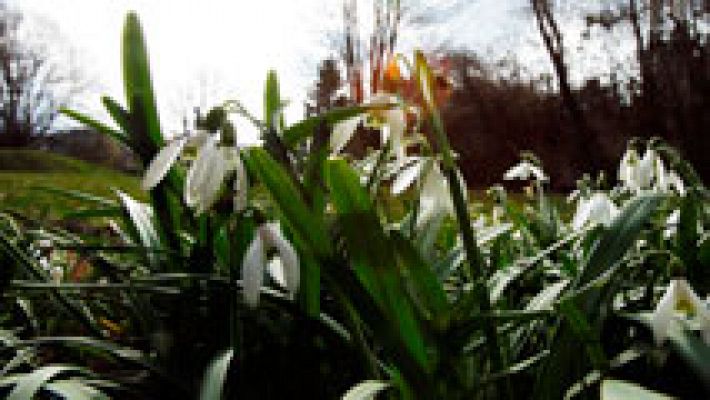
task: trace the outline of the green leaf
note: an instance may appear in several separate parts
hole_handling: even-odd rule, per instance
[[[348,256],[358,279],[392,325],[389,334],[395,337],[399,337],[406,349],[407,357],[415,360],[419,367],[427,371],[432,365],[432,356],[426,351],[424,336],[399,275],[392,242],[382,228],[367,192],[360,184],[360,179],[356,172],[350,167],[344,159],[328,161],[326,171],[326,183],[338,215],[338,225],[345,239]]]
[[[423,259],[411,242],[404,237],[398,232],[393,232],[391,236],[401,273],[409,282],[413,290],[413,297],[418,301],[415,301],[420,307],[425,309],[428,315],[429,320],[439,319],[446,315],[448,308],[448,303],[444,289],[441,283],[432,269]]]
[[[11,269],[14,266],[20,268],[34,279],[43,282],[47,282],[50,280],[46,271],[39,265],[37,260],[31,256],[19,246],[14,237],[10,237],[0,229],[0,261]],[[55,288],[51,288],[49,292],[57,305],[65,309],[89,330],[89,331],[98,336],[103,337],[103,332],[96,324],[88,308],[83,304],[70,298]]]
[[[278,162],[273,159],[266,151],[260,148],[252,148],[247,151],[246,163],[268,190],[288,225],[297,236],[298,241],[305,244],[319,257],[327,257],[331,252],[329,239],[323,221],[315,217],[302,198],[301,194],[289,175]]]
[[[125,93],[130,112],[133,119],[134,127],[139,126],[141,130],[140,134],[145,134],[156,148],[162,147],[163,141],[158,114],[151,81],[148,55],[143,33],[137,14],[130,12],[126,18],[123,31],[122,50],[123,74]],[[139,133],[133,131],[134,135]]]
[[[676,323],[672,323],[669,328],[668,333],[668,339],[672,349],[683,359],[703,384],[706,391],[710,391],[710,346],[706,345],[694,332],[689,329],[686,324]]]
[[[612,222],[609,228],[601,230],[593,243],[579,275],[570,286],[570,294],[564,295],[560,302],[560,308],[566,319],[558,323],[552,331],[552,339],[549,345],[550,355],[539,372],[534,396],[539,399],[558,398],[564,396],[564,390],[580,379],[592,367],[601,368],[606,365],[604,352],[599,343],[599,328],[604,324],[607,313],[599,310],[610,310],[615,286],[620,282],[612,278],[613,274],[622,270],[628,264],[619,264],[633,244],[663,197],[655,195],[637,197],[629,201],[618,216]],[[580,356],[579,351],[580,338],[584,343],[587,357]],[[596,231],[590,231],[594,236]]]
[[[644,388],[636,384],[614,379],[607,379],[602,382],[601,389],[601,400],[670,400],[671,398],[667,396]]]
[[[384,390],[390,386],[388,383],[380,381],[374,380],[366,380],[356,385],[347,391],[342,398],[342,400],[374,400],[376,395]]]
[[[233,357],[233,349],[228,349],[213,360],[208,367],[203,378],[200,391],[200,400],[219,400],[222,398],[224,386],[229,368]]]
[[[111,199],[98,196],[88,193],[76,190],[71,190],[48,186],[35,186],[31,189],[66,197],[70,199],[77,200],[84,202],[93,203],[103,208],[114,208],[119,206],[119,203]]]
[[[264,120],[266,123],[266,128],[270,130],[276,131],[280,130],[283,122],[281,117],[282,115],[281,111],[283,106],[280,96],[278,80],[276,72],[274,70],[270,70],[267,75],[266,85],[264,97]]]
[[[113,207],[109,208],[89,208],[73,210],[68,211],[61,214],[63,219],[83,219],[103,217],[116,217],[122,215],[122,209],[119,207]]]
[[[76,111],[68,109],[61,109],[60,112],[69,117],[93,129],[114,139],[120,143],[122,143],[130,147],[130,141],[124,132],[112,128],[86,115]]]
[[[601,340],[597,332],[592,326],[581,311],[577,308],[572,299],[568,299],[559,303],[559,309],[566,319],[572,330],[580,342],[584,344],[587,353],[595,369],[604,370],[608,364],[608,361],[601,345]]]
[[[44,386],[46,390],[55,394],[56,395],[68,400],[110,400],[110,397],[79,379],[68,379],[66,380],[61,380],[49,383]]]
[[[130,119],[130,113],[126,110],[113,99],[107,96],[103,96],[101,99],[104,106],[114,120],[123,131],[123,132],[127,132],[131,130]]]
[[[60,365],[50,365],[36,369],[30,373],[23,375],[16,383],[13,389],[6,398],[8,400],[26,400],[35,398],[35,395],[41,390],[44,385],[60,374],[71,372],[82,371],[80,368],[72,366]]]
[[[635,241],[644,225],[664,197],[656,195],[646,195],[637,197],[629,201],[608,229],[603,232],[601,236],[593,245],[589,255],[583,264],[582,273],[577,283],[577,287],[584,285],[597,277],[621,259]]]
[[[153,220],[153,212],[149,205],[136,201],[127,194],[116,189],[116,192],[121,202],[129,224],[133,229],[144,248],[158,249],[162,248],[161,242]],[[149,261],[154,265],[157,261],[153,252],[148,252],[147,255]]]
[[[375,109],[380,109],[383,107],[361,106],[351,106],[353,107],[335,108],[330,110],[320,115],[307,118],[285,129],[283,136],[283,141],[286,146],[291,148],[303,140],[313,135],[321,123],[325,121],[330,128],[336,123],[355,116],[364,112]]]

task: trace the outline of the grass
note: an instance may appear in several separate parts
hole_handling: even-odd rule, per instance
[[[82,202],[42,190],[43,186],[71,190],[78,190],[99,196],[114,198],[113,188],[120,189],[141,200],[146,200],[148,195],[140,189],[138,178],[97,165],[63,156],[36,150],[20,150],[2,149],[0,153],[0,209],[19,213],[30,218],[42,220],[54,220],[61,219],[65,213],[78,210],[85,206]]]

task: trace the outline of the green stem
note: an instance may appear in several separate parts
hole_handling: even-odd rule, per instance
[[[431,118],[439,147],[442,154],[444,173],[447,179],[452,199],[468,262],[470,275],[474,282],[474,287],[477,292],[481,313],[487,313],[491,311],[492,307],[485,278],[485,262],[476,242],[476,236],[468,214],[468,210],[462,187],[456,173],[456,168],[451,149],[439,111],[434,107],[430,107]],[[493,371],[498,372],[502,370],[503,360],[497,338],[497,329],[495,321],[491,320],[485,323],[484,331],[487,339],[490,360]],[[509,387],[501,383],[501,393],[510,394]]]

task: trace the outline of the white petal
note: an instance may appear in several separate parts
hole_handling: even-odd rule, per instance
[[[423,169],[425,162],[418,160],[401,170],[392,184],[391,191],[393,195],[398,195],[400,194],[410,187],[413,182],[420,176]]]
[[[284,270],[282,262],[280,258],[276,257],[269,261],[267,265],[267,271],[269,274],[280,287],[286,288],[286,280],[284,274]]]
[[[504,180],[528,180],[533,178],[541,182],[547,181],[549,179],[540,168],[528,161],[524,160],[509,169],[504,175]]]
[[[180,138],[172,141],[158,152],[149,165],[142,181],[142,188],[145,190],[149,190],[155,187],[166,175],[181,153],[187,141],[185,138]]]
[[[196,211],[199,214],[208,210],[217,200],[224,181],[229,172],[233,169],[233,165],[227,157],[226,148],[220,147],[215,152],[212,160],[210,163],[210,169],[211,173],[207,175],[200,185],[200,202],[197,204]]]
[[[655,172],[656,162],[658,159],[656,152],[652,149],[648,149],[641,160],[639,161],[638,166],[636,170],[637,176],[636,176],[638,184],[641,189],[646,189],[650,188]]]
[[[198,214],[203,212],[210,208],[216,200],[225,177],[230,170],[229,158],[227,153],[229,149],[217,146],[215,142],[211,141],[202,148],[198,157],[193,164],[188,174],[186,182],[186,202],[188,205],[195,206]]]
[[[531,172],[537,181],[544,182],[548,180],[548,178],[544,173],[544,171],[540,168],[536,166],[532,165],[531,168]]]
[[[510,168],[504,175],[504,180],[515,180],[517,179],[522,180],[527,180],[529,176],[528,162],[524,161]]]
[[[416,225],[420,226],[432,218],[441,215],[454,215],[454,210],[453,203],[451,199],[447,182],[445,177],[435,162],[424,178],[420,194],[419,213]]]
[[[708,310],[707,306],[693,290],[685,279],[678,279],[678,294],[679,298],[675,301],[684,300],[691,304],[694,317],[701,329],[701,335],[705,344],[710,346],[710,310]]]
[[[242,265],[242,278],[243,292],[246,304],[252,307],[257,307],[261,287],[263,283],[265,262],[265,252],[263,240],[258,230],[246,251]]]
[[[209,168],[210,167],[209,163],[213,152],[216,148],[216,143],[212,140],[210,140],[201,148],[197,156],[197,158],[192,164],[186,177],[185,190],[185,202],[190,206],[194,206],[200,200],[200,193],[199,189],[202,181],[210,173]]]
[[[589,216],[591,212],[591,204],[590,200],[586,199],[580,199],[578,202],[577,208],[572,221],[572,227],[576,230],[580,230],[585,224],[589,220]]]
[[[637,151],[632,148],[628,148],[624,154],[621,160],[619,168],[619,180],[624,183],[624,185],[633,190],[637,190],[637,183],[635,179],[635,172],[639,159]]]
[[[683,180],[680,177],[675,171],[670,171],[666,177],[667,184],[669,189],[673,187],[680,196],[685,196],[686,192]]]
[[[332,154],[339,154],[351,139],[363,117],[362,114],[347,119],[336,124],[333,128],[330,143]]]
[[[593,194],[589,199],[580,199],[579,203],[572,222],[572,225],[575,230],[579,230],[585,225],[589,223],[596,224],[601,224],[609,226],[613,220],[617,217],[620,211],[616,205],[610,200],[606,194],[598,192]]]
[[[385,120],[389,128],[389,137],[391,141],[391,148],[394,153],[397,160],[398,166],[403,166],[406,156],[406,151],[404,143],[404,136],[406,129],[406,116],[402,108],[394,108],[396,109],[391,109],[384,112]]]
[[[651,317],[651,327],[656,345],[661,345],[666,339],[669,326],[675,312],[676,300],[677,280],[672,280],[662,298],[658,303],[656,308]]]
[[[292,295],[297,292],[300,282],[300,269],[298,255],[290,242],[286,240],[280,228],[279,224],[274,222],[265,224],[260,228],[264,241],[268,247],[272,247],[276,248],[278,254],[282,264],[286,288]]]

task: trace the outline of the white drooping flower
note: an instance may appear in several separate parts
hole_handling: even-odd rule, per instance
[[[187,175],[185,185],[185,201],[187,205],[195,207],[198,214],[208,210],[217,199],[224,180],[232,171],[236,173],[237,196],[235,202],[235,208],[238,212],[246,206],[245,196],[248,185],[246,172],[237,146],[222,146],[214,139],[209,139],[200,150]]]
[[[391,140],[391,150],[395,155],[400,165],[403,163],[406,153],[404,139],[404,135],[406,131],[406,114],[403,106],[397,105],[386,109],[369,111],[370,115],[384,124],[381,126],[382,138],[383,144]],[[359,124],[365,121],[368,113],[362,113],[336,123],[333,129],[330,142],[330,146],[332,154],[338,154],[347,144],[352,138]],[[370,106],[385,106],[398,104],[399,102],[396,96],[386,93],[377,93],[366,104]]]
[[[242,264],[242,275],[243,291],[246,303],[252,307],[256,307],[264,278],[264,273],[267,268],[267,252],[271,249],[275,249],[280,262],[269,264],[268,269],[276,281],[283,286],[293,296],[298,289],[300,278],[298,255],[292,245],[284,236],[278,222],[268,222],[257,227],[254,238],[247,249]]]
[[[572,226],[576,231],[589,224],[602,224],[608,226],[611,222],[619,213],[619,209],[607,195],[601,192],[597,192],[588,198],[579,200],[577,208],[572,221]]]
[[[618,176],[620,181],[628,188],[634,191],[641,189],[638,185],[637,170],[638,164],[640,159],[637,151],[633,148],[628,148],[622,157],[619,168]]]
[[[548,180],[548,178],[540,168],[529,161],[523,160],[518,164],[509,169],[505,174],[504,177],[505,180],[527,180],[534,179],[540,182],[544,182]]]
[[[683,313],[694,320],[701,329],[703,339],[706,344],[710,345],[710,312],[706,305],[692,289],[688,283],[684,278],[672,279],[665,293],[659,302],[651,317],[651,325],[655,341],[660,346],[668,336],[668,330],[673,319],[679,317],[678,313]]]
[[[391,191],[393,195],[399,195],[408,189],[416,180],[420,178],[426,164],[426,160],[423,158],[417,158],[412,162],[404,166],[397,174],[391,185]]]
[[[199,130],[193,135],[187,135],[178,137],[172,140],[158,152],[148,166],[142,181],[142,189],[149,190],[158,185],[165,177],[171,168],[175,163],[186,147],[201,147],[209,137],[209,133]]]
[[[651,189],[654,177],[657,177],[658,163],[661,162],[660,158],[655,150],[648,148],[645,153],[638,163],[636,175],[638,186],[642,189]]]
[[[450,191],[448,182],[441,170],[436,161],[434,161],[422,180],[419,203],[419,211],[416,225],[420,226],[435,217],[446,216],[455,216],[455,210]],[[466,198],[466,185],[460,172],[456,171],[457,177]]]
[[[239,211],[246,207],[246,193],[248,186],[247,175],[237,146],[219,144],[219,135],[211,135],[205,132],[199,131],[197,135],[189,137],[181,137],[172,141],[158,152],[148,167],[142,183],[144,190],[150,190],[163,180],[182,152],[188,147],[194,147],[198,148],[197,158],[192,162],[185,181],[184,195],[186,204],[195,207],[198,214],[204,212],[210,208],[217,199],[224,179],[232,172],[236,173],[235,188],[236,195],[234,200],[235,210]]]
[[[657,174],[656,191],[663,193],[669,193],[674,191],[681,196],[685,196],[686,192],[684,183],[678,174],[674,171],[666,169],[662,161],[659,160],[657,167]]]
[[[364,120],[364,114],[359,114],[355,116],[336,123],[333,128],[330,141],[330,147],[332,154],[338,155],[351,139],[360,123]]]
[[[683,197],[685,194],[685,188],[682,180],[675,171],[667,169],[663,160],[655,150],[649,147],[641,158],[635,149],[629,148],[625,153],[620,163],[619,172],[619,179],[628,190],[634,193],[639,193],[643,191],[652,191],[662,193],[669,193],[672,189]]]

